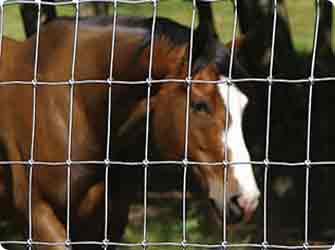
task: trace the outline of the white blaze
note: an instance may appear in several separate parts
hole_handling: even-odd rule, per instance
[[[255,208],[257,205],[260,192],[257,186],[254,174],[250,163],[250,156],[243,136],[242,127],[242,119],[244,110],[248,102],[247,98],[239,89],[234,86],[229,87],[225,84],[219,86],[219,91],[226,107],[227,113],[229,107],[230,121],[229,120],[230,125],[227,132],[227,144],[230,151],[230,161],[237,162],[246,164],[239,164],[232,166],[233,174],[238,183],[239,193],[247,206]],[[222,134],[222,141],[225,142],[225,131]],[[229,98],[227,95],[229,90]],[[227,101],[229,99],[229,105],[228,105]]]

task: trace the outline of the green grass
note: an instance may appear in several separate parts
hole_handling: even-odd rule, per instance
[[[169,199],[159,202],[150,200],[148,201],[149,205],[147,211],[147,240],[150,242],[182,242],[182,200]],[[215,223],[211,220],[208,217],[206,206],[203,202],[192,200],[187,200],[186,238],[188,242],[192,243],[209,244],[220,244],[222,241],[222,227],[219,223]],[[130,243],[142,242],[143,238],[143,205],[134,205],[131,211],[130,221],[126,229],[125,237],[124,241]],[[250,241],[251,232],[255,232],[255,225],[243,225],[243,230],[237,234],[235,229],[228,228],[227,233],[230,242],[243,242],[245,243]]]
[[[287,4],[293,38],[296,48],[301,51],[312,49],[313,39],[315,14],[314,9],[314,1],[310,0],[289,0]],[[158,15],[170,18],[186,25],[190,25],[192,18],[192,6],[190,1],[180,0],[162,0],[158,6]],[[216,26],[220,36],[220,39],[226,42],[230,41],[232,36],[233,18],[233,7],[230,1],[215,2],[213,6],[216,22]],[[16,39],[22,40],[24,39],[23,28],[18,7],[13,5],[5,7],[5,35],[9,36]],[[128,4],[118,4],[118,13],[126,15],[151,16],[152,12],[151,4],[130,5]],[[58,13],[61,15],[71,15],[74,13],[72,7],[58,7]],[[81,13],[87,13],[89,8],[89,4],[81,4]]]

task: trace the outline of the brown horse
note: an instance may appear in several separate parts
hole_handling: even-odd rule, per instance
[[[31,157],[30,153],[33,110],[33,88],[36,88],[36,130],[33,161],[67,161],[68,157],[69,87],[44,85],[33,86],[2,85],[0,93],[1,110],[0,133],[3,160],[18,161],[28,161]],[[228,160],[249,161],[249,155],[244,143],[241,127],[241,116],[247,100],[236,88],[231,87],[231,108],[228,114],[226,106],[225,85],[219,86],[211,84],[193,84],[191,91],[188,160],[199,162],[208,162]],[[149,160],[182,160],[184,156],[186,86],[172,81],[161,85],[153,84],[150,109],[150,145],[154,148],[149,155]],[[95,160],[104,161],[106,157],[106,146],[108,85],[93,83],[74,87],[71,160]],[[64,243],[67,235],[65,231],[67,198],[66,166],[47,166],[42,164],[33,166],[32,207],[32,237],[34,241],[47,241]],[[112,88],[112,118],[111,137],[112,153],[110,158],[114,160],[133,161],[143,160],[143,144],[134,150],[134,141],[143,142],[146,111],[146,85],[127,86],[114,84]],[[103,215],[102,211],[104,200],[104,166],[91,167],[77,164],[71,166],[71,240],[103,239],[102,227],[88,238],[82,226]],[[41,29],[38,65],[38,81],[68,81],[71,76],[71,67],[74,27],[72,21],[54,21]],[[142,27],[117,25],[114,70],[114,79],[130,81],[147,79],[150,49],[150,22],[146,19]],[[153,60],[152,77],[156,79],[186,79],[189,46],[186,28],[165,20],[157,23]],[[75,80],[107,79],[109,75],[110,47],[112,40],[112,31],[110,27],[84,27],[79,28]],[[138,174],[143,172],[142,168],[128,168],[124,166],[110,170],[109,220],[111,240],[119,242],[127,219],[129,206],[138,184]],[[0,64],[0,81],[33,79],[35,37],[21,43],[4,39]],[[250,214],[256,207],[259,194],[250,165],[241,167],[229,168],[229,200],[235,201],[240,213]],[[5,182],[4,195],[11,200],[16,213],[21,215],[26,226],[28,219],[28,168],[19,163],[11,165],[10,170],[2,168],[1,173],[12,178],[0,178]],[[214,208],[219,212],[224,206],[222,197],[224,168],[202,164],[191,168],[205,196],[214,201]],[[201,54],[193,59],[193,80],[219,80],[220,76],[214,64]],[[230,117],[228,135],[231,141],[227,150],[223,146],[226,117]],[[39,249],[49,249],[50,247],[38,245]],[[226,150],[229,158],[225,159]],[[60,250],[65,246],[57,246]]]

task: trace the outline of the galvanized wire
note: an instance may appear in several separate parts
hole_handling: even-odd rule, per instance
[[[271,53],[268,78],[233,78],[233,69],[237,23],[237,10],[238,0],[234,0],[234,24],[228,78],[215,81],[197,80],[192,79],[192,56],[196,9],[196,0],[193,1],[192,19],[190,33],[190,42],[187,75],[185,79],[152,79],[152,73],[154,50],[155,30],[158,4],[158,0],[79,0],[50,2],[52,1],[1,0],[0,5],[0,53],[1,55],[3,44],[4,7],[17,4],[34,4],[38,7],[36,43],[35,47],[33,79],[29,81],[0,81],[0,85],[27,85],[32,86],[32,128],[30,154],[30,159],[7,161],[0,161],[0,166],[13,165],[28,167],[28,239],[24,241],[0,241],[0,244],[8,244],[27,245],[30,249],[34,246],[56,246],[63,245],[67,247],[78,245],[94,245],[103,246],[106,250],[108,246],[129,247],[141,246],[145,248],[152,246],[174,246],[184,248],[190,247],[207,249],[216,248],[239,248],[243,247],[283,249],[328,249],[334,246],[329,244],[319,245],[310,245],[309,238],[309,212],[310,172],[312,168],[335,165],[335,161],[311,161],[311,130],[313,99],[313,85],[318,84],[326,84],[335,81],[335,77],[329,77],[315,78],[315,71],[317,48],[317,39],[319,31],[320,9],[320,0],[315,0],[316,10],[313,51],[309,78],[294,79],[275,78],[273,74],[276,44],[277,16],[277,0],[273,0],[273,20]],[[188,159],[189,128],[189,109],[193,84],[227,84],[227,109],[229,113],[230,100],[229,93],[230,86],[234,84],[268,84],[265,150],[264,160],[245,162],[229,161],[226,153],[225,162],[196,162]],[[186,197],[188,168],[201,165],[218,166],[224,167],[224,187],[223,229],[222,242],[218,244],[200,244],[187,242],[187,201]],[[305,167],[305,200],[304,241],[302,245],[270,244],[268,238],[268,201],[269,167]],[[283,84],[288,86],[294,84],[308,85],[309,89],[306,140],[306,161],[296,162],[274,161],[270,159],[270,147],[272,88],[273,84]],[[251,164],[258,167],[264,168],[263,213],[263,241],[259,243],[230,244],[227,235],[227,195],[228,167],[232,168],[245,164]],[[186,86],[185,129],[184,159],[172,161],[153,161],[149,159],[150,106],[151,96],[151,89],[154,84],[166,84],[172,81]],[[117,3],[132,4],[152,3],[152,21],[150,50],[147,79],[143,81],[126,81],[114,80],[113,75],[116,37]],[[144,208],[143,231],[143,241],[136,243],[111,242],[108,233],[108,201],[109,197],[108,182],[109,170],[111,166],[143,167],[144,172],[143,203]],[[93,2],[106,3],[113,3],[113,30],[109,77],[105,80],[75,80],[75,71],[78,37],[79,9],[80,4]],[[153,165],[183,167],[182,210],[182,233],[181,242],[149,242],[147,234],[148,180],[148,169]],[[111,147],[112,91],[112,85],[147,86],[146,110],[147,112],[146,119],[144,157],[143,162],[111,161]],[[74,89],[77,85],[93,84],[108,86],[108,103],[106,149],[105,160],[92,159],[84,161],[71,159],[72,147],[72,140]],[[96,167],[105,166],[105,198],[104,237],[103,241],[71,241],[70,232],[71,182],[71,166],[84,164],[88,167]],[[42,5],[57,6],[67,5],[76,7],[71,77],[68,81],[39,81],[38,76],[38,64],[41,18],[41,9]],[[67,198],[66,217],[66,237],[65,242],[57,242],[37,241],[33,240],[32,184],[33,180],[33,168],[65,165],[67,171],[66,194]],[[37,88],[44,85],[57,86],[69,86],[69,112],[67,161],[39,161],[34,158],[35,146],[36,111]],[[227,130],[229,122],[227,118],[224,144],[226,149],[229,142]],[[218,0],[210,0],[206,2],[214,2]]]

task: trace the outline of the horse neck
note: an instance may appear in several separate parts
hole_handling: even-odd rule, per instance
[[[3,36],[2,44],[0,60],[0,80],[31,80],[33,69],[33,56],[31,52],[30,54],[32,48],[31,43],[27,42],[20,42],[4,37]]]
[[[116,52],[116,61],[115,74],[116,80],[141,81],[148,79],[149,75],[150,49],[150,45],[140,51],[139,43],[143,40],[143,35],[137,36],[124,34],[122,42],[122,36],[119,36],[119,41],[116,43],[121,45]],[[187,46],[183,46],[175,47],[168,38],[161,37],[154,40],[154,48],[152,62],[151,77],[155,80],[171,78],[180,78],[181,80],[179,66],[187,51]],[[146,99],[148,93],[146,84],[140,84],[142,85],[126,86],[114,85],[113,88],[112,107],[116,107],[114,109],[113,124],[115,128],[119,128],[129,116],[138,103]],[[160,90],[161,84],[153,84],[150,95],[153,96]],[[120,55],[123,53],[129,56]]]
[[[186,79],[183,73],[187,72],[182,72],[184,69],[183,64],[184,66],[184,61],[188,59],[187,54],[187,46],[185,45],[177,46],[173,45],[171,41],[162,37],[163,38],[156,39],[154,45],[154,50],[152,68],[152,74],[154,78],[159,79],[165,79],[170,78],[175,79],[182,78]]]

